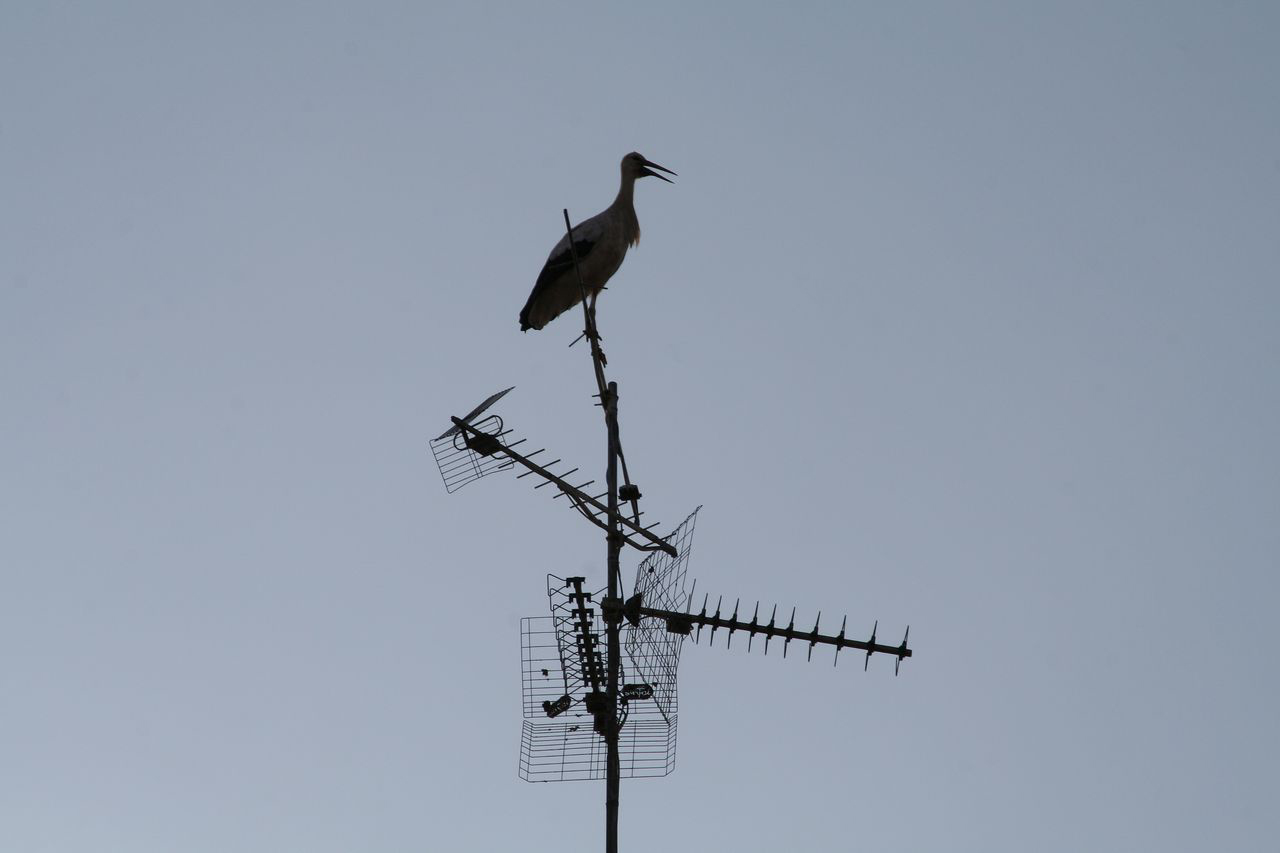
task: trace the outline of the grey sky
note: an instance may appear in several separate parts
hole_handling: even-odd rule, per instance
[[[682,666],[679,754],[670,778],[623,783],[623,849],[962,851],[1270,850],[1275,844],[1278,692],[1273,633],[1280,508],[1280,239],[1280,11],[1271,3],[903,4],[183,4],[8,4],[0,17],[0,850],[19,851],[598,850],[604,787],[519,782],[519,617],[543,614],[545,573],[602,575],[600,537],[554,501],[502,476],[445,495],[426,441],[486,394],[515,383],[501,410],[520,433],[590,471],[605,457],[587,359],[570,318],[521,336],[516,318],[568,208],[583,219],[613,199],[620,156],[634,149],[680,173],[675,186],[644,180],[636,192],[644,238],[600,301],[600,321],[620,397],[627,456],[653,517],[675,523],[703,503],[691,571],[702,591],[791,606],[897,640],[909,622],[916,654],[895,680],[888,660],[862,668],[687,646]]]

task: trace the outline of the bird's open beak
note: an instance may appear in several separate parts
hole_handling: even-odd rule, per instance
[[[653,171],[654,169],[675,176],[679,176],[675,172],[653,162],[645,160],[643,164],[645,168],[641,172],[641,176],[653,176],[670,183],[674,183],[672,181],[657,172]]]

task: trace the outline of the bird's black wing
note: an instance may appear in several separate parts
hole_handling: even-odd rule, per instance
[[[567,237],[561,239],[552,252],[541,271],[526,303],[520,314],[521,330],[527,330],[530,326],[528,321],[530,311],[551,285],[559,279],[564,273],[572,271],[575,251],[579,263],[583,262],[599,241],[600,235],[598,229],[591,229],[578,226],[573,229],[573,246],[571,251]],[[589,222],[582,225],[593,224]]]

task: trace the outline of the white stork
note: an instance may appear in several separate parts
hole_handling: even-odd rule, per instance
[[[653,176],[671,182],[656,170],[672,175],[676,173],[648,160],[638,153],[632,151],[621,160],[621,184],[617,197],[607,209],[572,228],[573,246],[589,298],[589,308],[594,312],[596,297],[620,266],[629,247],[640,242],[640,229],[633,203],[635,181],[640,177]],[[541,329],[556,317],[581,302],[582,292],[574,267],[573,255],[567,234],[553,248],[519,317],[521,330]]]

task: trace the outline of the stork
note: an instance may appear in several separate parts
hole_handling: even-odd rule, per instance
[[[659,172],[676,175],[676,173],[648,160],[636,151],[625,155],[621,162],[621,186],[613,203],[603,211],[572,228],[573,245],[571,250],[568,234],[562,238],[552,250],[519,317],[521,330],[541,329],[558,316],[581,301],[582,289],[574,269],[574,252],[589,296],[588,309],[594,313],[597,296],[620,266],[629,247],[639,243],[640,229],[633,203],[635,181],[640,177],[652,176],[671,182]]]

